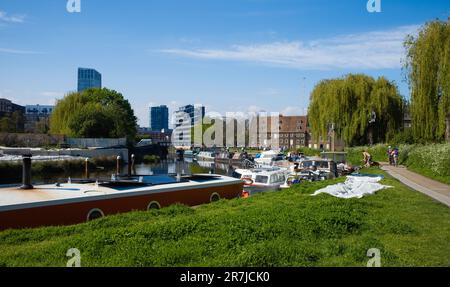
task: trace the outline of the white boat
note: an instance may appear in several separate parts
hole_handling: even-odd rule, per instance
[[[285,159],[285,155],[277,151],[269,150],[271,151],[266,151],[261,153],[259,157],[254,159],[255,163],[259,166],[271,166],[275,165],[278,166],[283,166],[287,165],[288,161]]]
[[[197,160],[210,161],[214,161],[215,159],[215,154],[214,152],[202,151],[196,155]]]
[[[277,167],[261,167],[263,168],[243,169],[236,169],[233,173],[233,177],[241,179],[244,181],[245,190],[250,191],[251,193],[255,192],[279,190],[281,186],[285,185],[287,177],[290,172],[286,169]]]

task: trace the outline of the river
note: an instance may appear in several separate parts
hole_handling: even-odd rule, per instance
[[[204,161],[194,161],[191,159],[180,160],[174,159],[168,159],[156,164],[137,164],[135,167],[135,174],[142,175],[176,174],[177,173],[183,174],[206,173],[213,173],[232,176],[231,175],[234,169],[226,164],[222,164]],[[78,172],[65,173],[45,175],[47,174],[39,174],[33,173],[32,178],[33,184],[44,184],[53,183],[66,180],[70,177],[73,178],[87,178],[83,169]],[[110,178],[116,171],[114,167],[109,169],[100,169],[90,172],[89,177],[94,179],[97,178]],[[19,184],[21,180],[1,179],[0,184]],[[122,167],[121,174],[128,174],[128,166],[126,165]]]

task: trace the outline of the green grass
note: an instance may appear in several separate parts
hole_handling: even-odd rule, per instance
[[[431,144],[421,145],[417,144],[413,145],[402,145],[398,146],[400,152],[399,157],[399,164],[405,166],[410,170],[435,180],[448,184],[450,184],[450,143],[446,143],[442,144]],[[366,149],[372,156],[374,161],[381,162],[388,162],[388,158],[386,152],[388,148],[388,145],[379,144],[371,147],[356,147],[345,149],[348,153],[347,160],[354,165],[362,165],[362,152]]]
[[[309,195],[319,188],[342,179],[327,182],[309,183],[283,191],[260,194],[246,199],[224,200],[194,209],[179,205],[148,212],[136,212],[113,216],[77,226],[53,227],[28,230],[8,230],[0,233],[0,266],[65,266],[68,259],[65,255],[69,248],[78,248],[81,252],[81,266],[358,266],[365,267],[369,258],[365,255],[369,248],[381,249],[381,266],[450,266],[450,209],[417,192],[412,191],[394,179],[387,177],[383,183],[394,187],[360,199],[340,199],[324,194],[314,197]],[[378,169],[372,169],[367,172],[384,173]]]

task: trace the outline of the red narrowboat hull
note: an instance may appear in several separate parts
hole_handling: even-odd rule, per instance
[[[177,203],[192,206],[209,203],[213,194],[218,194],[221,198],[230,199],[240,197],[243,186],[242,182],[233,184],[223,185],[155,193],[141,194],[138,192],[123,197],[98,199],[92,200],[84,200],[77,202],[50,204],[42,206],[21,208],[12,210],[0,211],[0,230],[16,228],[30,228],[46,226],[71,225],[86,222],[88,217],[89,212],[95,209],[100,210],[105,215],[110,215],[140,210],[147,210],[150,203],[155,202],[161,207],[168,206]]]

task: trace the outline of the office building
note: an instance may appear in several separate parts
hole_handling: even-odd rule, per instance
[[[44,133],[48,131],[49,127],[49,120],[50,116],[54,109],[54,106],[50,105],[36,105],[25,105],[25,132],[32,133]]]
[[[102,77],[100,73],[93,69],[83,68],[79,68],[78,71],[78,92],[81,92],[87,89],[94,88],[102,88]]]
[[[166,131],[168,130],[169,118],[169,114],[168,107],[164,105],[160,105],[162,106],[150,107],[150,111],[149,118],[150,119],[149,126],[152,131],[160,131],[164,130]]]
[[[11,101],[7,99],[1,98],[0,99],[0,117],[4,117],[5,116],[10,115],[15,112],[18,111],[23,114],[25,111],[25,107],[15,104]]]
[[[191,130],[195,125],[202,124],[205,113],[205,107],[203,106],[186,105],[181,107],[176,111],[174,112],[175,128],[174,134],[172,136],[172,140],[175,146],[189,146],[192,144],[191,135]]]

